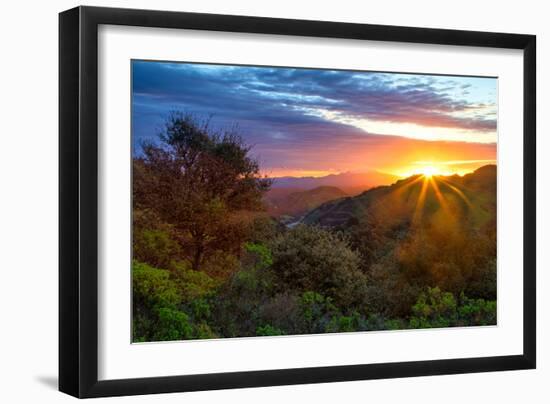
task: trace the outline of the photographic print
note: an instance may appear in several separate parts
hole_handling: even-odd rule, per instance
[[[497,203],[497,78],[441,75],[132,60],[132,342],[145,342],[497,325],[496,207]]]

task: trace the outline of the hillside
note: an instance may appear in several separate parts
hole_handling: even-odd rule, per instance
[[[378,222],[383,222],[388,226],[403,226],[407,227],[416,222],[421,222],[425,225],[433,224],[444,219],[446,223],[457,221],[467,222],[477,228],[495,221],[496,209],[496,166],[490,165],[479,168],[475,172],[462,176],[435,176],[428,178],[418,175],[399,181],[389,186],[380,186],[356,196],[326,203],[308,213],[302,221],[307,224],[316,224],[327,227],[342,227],[364,221],[367,217]]]
[[[311,210],[327,202],[342,198],[348,195],[339,188],[330,186],[322,186],[309,190],[302,190],[298,191],[294,188],[275,188],[266,194],[265,201],[268,207],[268,212],[275,217],[288,216],[295,218],[299,217]]]

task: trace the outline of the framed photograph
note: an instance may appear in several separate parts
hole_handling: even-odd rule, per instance
[[[60,13],[60,118],[60,253],[59,390],[79,398],[524,369],[536,367],[535,166],[536,39],[528,35],[172,12],[80,7]]]

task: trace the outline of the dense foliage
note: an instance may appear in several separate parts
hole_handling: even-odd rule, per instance
[[[463,177],[442,179],[436,193],[416,178],[372,190],[355,197],[329,202],[310,212],[299,226],[285,226],[267,213],[263,198],[272,181],[261,176],[259,166],[235,130],[218,133],[193,116],[175,113],[166,122],[157,142],[143,145],[142,152],[133,159],[133,341],[147,341],[338,332],[496,324],[496,264],[495,191],[489,170]]]

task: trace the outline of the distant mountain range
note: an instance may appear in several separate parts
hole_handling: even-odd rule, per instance
[[[269,213],[275,217],[290,216],[287,220],[293,220],[326,202],[349,196],[343,191],[337,187],[327,186],[321,186],[308,190],[298,190],[295,188],[274,188],[266,195],[265,200]]]
[[[309,190],[320,187],[336,187],[348,194],[352,195],[360,193],[375,186],[392,184],[400,178],[396,176],[375,171],[370,172],[360,173],[347,172],[339,174],[333,174],[321,177],[279,177],[273,178],[273,182],[272,189],[288,188],[296,190]]]

